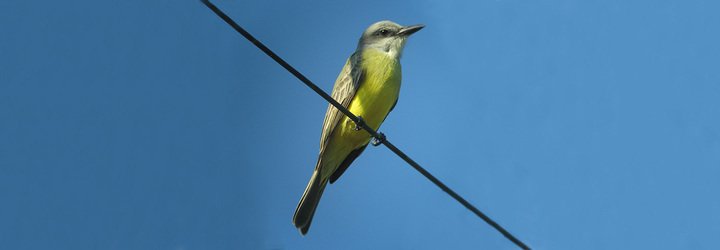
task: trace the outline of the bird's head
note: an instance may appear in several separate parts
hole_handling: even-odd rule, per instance
[[[412,34],[418,31],[424,27],[424,25],[420,25],[402,26],[391,21],[381,21],[373,24],[365,30],[360,39],[357,50],[372,49],[376,49],[381,50],[387,53],[391,56],[398,58],[400,57],[407,38]]]

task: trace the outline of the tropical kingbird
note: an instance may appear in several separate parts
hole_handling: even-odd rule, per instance
[[[331,96],[351,112],[362,119],[370,127],[377,130],[397,102],[401,83],[401,71],[400,58],[407,38],[412,34],[423,28],[423,25],[402,26],[390,21],[381,21],[373,24],[365,30],[360,39],[357,47],[344,66],[335,83]],[[312,176],[296,209],[293,219],[294,224],[304,236],[309,229],[313,216],[327,182],[334,183],[367,146],[371,138],[370,134],[365,131],[361,131],[355,123],[330,104],[325,115],[320,143],[320,153]]]

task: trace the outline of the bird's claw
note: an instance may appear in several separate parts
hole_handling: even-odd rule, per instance
[[[355,127],[353,129],[354,131],[358,131],[362,129],[362,126],[359,124],[365,124],[365,123],[362,117],[361,116],[357,116],[358,120],[359,121],[355,122]]]
[[[383,133],[379,132],[378,133],[378,137],[373,137],[371,143],[373,146],[377,146],[381,144],[386,141],[386,137]]]

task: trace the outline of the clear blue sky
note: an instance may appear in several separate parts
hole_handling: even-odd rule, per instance
[[[325,102],[236,33],[198,1],[1,1],[0,5],[0,249],[516,249],[513,245],[383,147],[369,148],[337,183],[327,188],[308,236],[302,238],[291,223],[292,214],[315,164]],[[362,31],[374,21],[389,19],[404,24],[424,23],[428,26],[408,41],[403,60],[403,85],[399,103],[380,130],[427,169],[535,249],[716,249],[720,226],[720,30],[719,2],[707,1],[612,0],[608,1],[414,1],[410,2],[358,1],[222,1],[218,6],[328,92],[347,57],[351,54]]]

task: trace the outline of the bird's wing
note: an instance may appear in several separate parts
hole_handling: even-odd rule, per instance
[[[354,53],[347,61],[335,83],[331,96],[334,99],[344,107],[347,108],[355,95],[363,77],[362,70],[360,67],[360,53]],[[345,115],[331,104],[329,104],[324,120],[320,143],[320,152],[322,153],[327,145],[328,140],[338,124]]]

